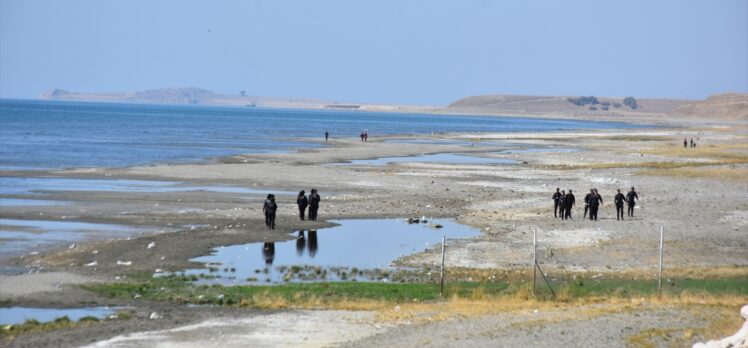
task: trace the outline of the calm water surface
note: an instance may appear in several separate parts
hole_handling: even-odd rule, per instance
[[[337,111],[195,106],[151,105],[12,100],[1,99],[0,105],[0,169],[49,169],[71,167],[116,167],[146,164],[196,162],[216,157],[235,154],[286,151],[299,148],[320,146],[304,139],[321,139],[325,131],[329,131],[332,137],[355,137],[364,129],[374,138],[380,135],[445,133],[454,132],[503,132],[625,128],[639,127],[620,123],[509,117],[494,117]]]

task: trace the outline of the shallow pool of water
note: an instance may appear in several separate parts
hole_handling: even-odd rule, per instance
[[[72,321],[77,321],[82,318],[87,316],[94,317],[98,319],[102,319],[110,315],[115,313],[116,308],[106,307],[74,308],[66,309],[44,308],[14,307],[0,307],[0,324],[5,325],[16,325],[32,319],[42,323],[52,321],[58,318],[66,317]]]
[[[45,200],[27,199],[7,198],[0,198],[0,207],[26,206],[49,206],[66,205],[70,203],[63,201]]]
[[[8,256],[34,250],[37,246],[46,247],[54,245],[65,245],[87,239],[104,239],[125,237],[140,232],[154,232],[155,228],[132,227],[121,225],[83,222],[77,221],[20,220],[16,219],[0,219],[0,255]]]
[[[347,220],[332,221],[340,226],[313,231],[298,231],[293,234],[296,239],[284,242],[243,244],[216,248],[210,255],[191,260],[206,264],[205,268],[187,270],[185,274],[201,276],[201,282],[229,284],[273,283],[313,281],[331,281],[348,280],[369,281],[386,278],[385,272],[393,270],[389,264],[399,257],[424,250],[440,243],[443,235],[449,238],[466,238],[478,235],[479,231],[449,220],[430,221],[426,224],[409,224],[402,220],[387,219]],[[437,223],[443,228],[434,228]],[[375,268],[384,272],[374,272]]]
[[[19,177],[0,177],[0,194],[10,195],[29,194],[52,191],[94,191],[117,192],[152,192],[156,193],[204,191],[225,193],[258,194],[263,195],[268,193],[292,195],[296,192],[268,189],[261,189],[231,186],[191,186],[183,182],[171,181],[114,179],[89,179],[42,177],[27,178]]]
[[[392,163],[435,163],[458,164],[515,164],[519,162],[509,159],[498,158],[480,157],[448,153],[433,154],[416,156],[392,157],[386,157],[373,159],[359,160],[353,160],[348,163],[340,163],[335,165],[370,165],[377,166],[386,165]]]
[[[524,148],[522,149],[511,149],[500,151],[500,153],[507,154],[513,154],[534,153],[567,153],[578,152],[579,150],[575,148]]]

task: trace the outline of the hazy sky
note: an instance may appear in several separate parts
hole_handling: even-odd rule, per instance
[[[445,104],[464,96],[484,94],[580,95],[697,98],[724,91],[748,92],[748,0],[597,1],[395,1],[198,1],[0,0],[0,98],[34,98],[47,89],[58,88],[83,92],[130,91],[166,87],[195,86],[229,94],[244,90],[251,95],[319,98],[329,100],[421,104]]]

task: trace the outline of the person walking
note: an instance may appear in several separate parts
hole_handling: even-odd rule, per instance
[[[684,138],[683,143],[684,148],[687,148],[688,147],[688,143],[687,138]]]
[[[328,142],[329,136],[329,132],[327,131],[325,131],[325,142]]]
[[[575,203],[575,197],[571,189],[569,189],[569,191],[566,195],[564,200],[565,202],[565,206],[564,208],[565,212],[564,219],[572,219],[572,209]]]
[[[628,208],[628,216],[633,218],[634,214],[634,208],[636,204],[636,202],[635,201],[639,199],[637,192],[636,192],[634,187],[631,187],[631,191],[627,193],[626,200],[627,198]]]
[[[628,202],[625,196],[622,194],[620,189],[617,189],[617,193],[614,197],[614,201],[616,209],[617,219],[618,220],[624,220],[624,209],[623,211],[624,202]]]
[[[583,219],[587,217],[587,215],[589,208],[589,202],[594,192],[593,189],[590,189],[590,192],[585,195],[584,199],[585,205],[584,210]]]
[[[368,132],[365,131],[364,134],[364,142],[368,142]]]
[[[313,188],[309,196],[309,220],[314,221],[318,220],[317,219],[317,213],[319,208],[319,204],[321,200],[321,198],[317,191],[317,189]]]
[[[556,218],[558,217],[557,212],[561,202],[561,197],[560,188],[557,188],[555,193],[553,194],[552,198],[554,202],[554,217]]]
[[[305,212],[308,205],[308,200],[305,194],[305,190],[301,190],[298,195],[297,198],[297,203],[299,210],[299,214],[301,221],[305,220]]]
[[[598,189],[593,189],[589,204],[590,206],[590,220],[598,221],[597,220],[599,208],[599,207],[603,202],[601,195],[600,196],[597,190]]]
[[[364,138],[365,136],[363,130],[360,135],[361,141],[362,142],[364,142]]]
[[[277,204],[275,202],[275,198],[273,194],[268,194],[267,198],[264,203],[263,207],[263,211],[265,215],[266,226],[271,229],[275,229],[275,221],[277,208]]]
[[[695,144],[693,138],[690,138],[690,147],[693,148],[695,147]]]

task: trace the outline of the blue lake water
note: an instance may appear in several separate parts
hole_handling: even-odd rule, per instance
[[[232,186],[212,186],[186,185],[182,182],[170,181],[148,180],[108,179],[89,179],[46,177],[0,177],[0,194],[7,195],[26,195],[58,191],[98,191],[121,192],[145,192],[152,193],[205,191],[212,192],[264,195],[271,193],[278,195],[295,195],[297,192],[286,191],[264,188],[263,189]],[[0,200],[1,207],[4,201]]]
[[[355,137],[363,130],[367,130],[372,138],[382,135],[463,132],[500,132],[627,128],[638,126],[620,123],[509,117],[462,116],[448,115],[384,113],[325,110],[301,110],[227,107],[147,105],[14,100],[1,99],[0,105],[0,169],[48,169],[74,167],[124,166],[163,163],[195,162],[224,155],[286,151],[296,148],[321,146],[303,139],[320,139],[327,129],[333,137]]]
[[[457,164],[516,164],[517,161],[509,159],[482,157],[472,156],[459,154],[443,153],[434,154],[415,156],[391,157],[385,157],[373,159],[357,160],[353,160],[348,163],[341,163],[335,164],[344,166],[349,165],[362,165],[381,166],[393,163],[434,163]]]

